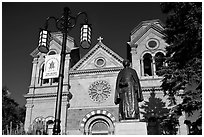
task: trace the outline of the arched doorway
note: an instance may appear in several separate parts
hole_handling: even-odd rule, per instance
[[[80,126],[83,133],[83,134],[88,135],[110,135],[114,134],[114,124],[116,119],[115,118],[111,113],[105,110],[95,110],[85,115],[81,122]]]
[[[91,123],[89,128],[90,130],[90,134],[93,135],[108,135],[109,133],[109,127],[108,123],[104,120],[102,119],[98,119],[100,120],[97,120],[92,123]]]
[[[87,120],[86,124],[85,122],[84,130],[84,134],[87,135],[110,135],[114,133],[114,126],[112,121],[110,120],[112,119],[110,119],[104,115],[95,115],[93,116]]]

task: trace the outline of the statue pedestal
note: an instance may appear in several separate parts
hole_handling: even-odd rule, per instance
[[[146,122],[141,122],[138,120],[123,120],[118,123],[115,123],[115,135],[147,135],[147,127]]]

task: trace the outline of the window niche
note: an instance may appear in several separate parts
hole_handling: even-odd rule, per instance
[[[155,60],[156,74],[156,75],[160,76],[159,75],[158,71],[161,70],[164,65],[165,58],[163,57],[165,57],[163,53],[161,52],[157,52],[154,58]]]
[[[146,77],[151,76],[160,76],[158,72],[158,71],[162,69],[162,68],[165,64],[165,56],[163,52],[158,52],[154,55],[153,55],[149,53],[145,53],[142,58],[141,60],[142,76]]]
[[[144,68],[143,66],[144,76],[152,76],[152,71],[153,73],[152,68],[152,55],[148,53],[146,53],[143,57],[143,62]]]

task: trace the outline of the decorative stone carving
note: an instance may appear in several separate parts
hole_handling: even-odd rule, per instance
[[[99,103],[101,103],[108,99],[111,93],[111,88],[110,84],[106,81],[102,80],[98,80],[100,81],[96,81],[90,85],[88,92],[90,97],[92,101]]]

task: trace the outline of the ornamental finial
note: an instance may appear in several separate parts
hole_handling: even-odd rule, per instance
[[[102,42],[103,38],[100,36],[97,40],[100,42]]]

